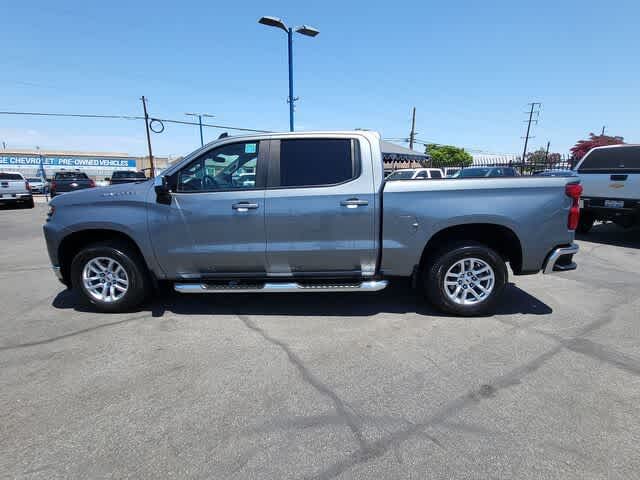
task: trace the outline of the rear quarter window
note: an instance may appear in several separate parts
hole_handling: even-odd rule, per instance
[[[579,167],[578,171],[584,173],[594,173],[615,171],[622,172],[635,172],[640,173],[640,147],[636,146],[631,146],[627,147],[619,147],[596,149],[588,153]]]

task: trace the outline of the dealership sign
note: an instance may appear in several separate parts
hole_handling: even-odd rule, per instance
[[[104,157],[54,156],[32,156],[4,155],[0,154],[0,168],[6,169],[11,168],[37,168],[41,165],[46,168],[65,169],[63,168],[84,169],[136,169],[136,160],[132,158],[124,159]]]

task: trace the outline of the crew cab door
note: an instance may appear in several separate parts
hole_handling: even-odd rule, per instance
[[[207,151],[183,167],[167,179],[171,186],[170,205],[155,204],[154,217],[162,216],[163,221],[154,221],[150,216],[149,227],[157,259],[170,278],[228,277],[241,275],[256,276],[264,275],[266,266],[265,252],[264,201],[268,144],[256,141],[245,141],[225,144]]]
[[[270,276],[315,276],[348,277],[374,275],[377,258],[374,219],[376,210],[371,157],[361,155],[360,139],[338,136],[333,138],[286,138],[271,141],[269,170],[265,200],[266,210],[267,268]]]

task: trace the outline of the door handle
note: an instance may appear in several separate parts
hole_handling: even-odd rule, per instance
[[[360,206],[365,206],[369,205],[367,200],[362,200],[355,198],[350,198],[352,199],[345,200],[340,202],[341,206],[344,206],[348,208],[357,208]]]
[[[245,212],[251,209],[258,209],[259,205],[256,203],[243,202],[239,202],[232,205],[232,209],[233,209],[239,212]]]

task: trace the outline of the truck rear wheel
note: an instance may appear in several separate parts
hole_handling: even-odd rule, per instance
[[[433,263],[427,265],[423,271],[423,282],[425,294],[434,307],[444,312],[460,316],[475,316],[492,313],[499,298],[506,284],[508,276],[505,262],[499,254],[490,248],[480,243],[464,241],[452,244],[438,251],[433,257]]]
[[[141,305],[147,296],[149,289],[149,282],[147,270],[139,254],[126,243],[113,241],[107,241],[90,245],[81,249],[75,256],[71,265],[71,278],[73,288],[77,290],[85,301],[101,312],[117,313],[129,311]]]
[[[584,234],[588,233],[592,228],[594,224],[595,219],[593,214],[589,212],[582,210],[580,213],[579,221],[576,230],[577,233]]]

